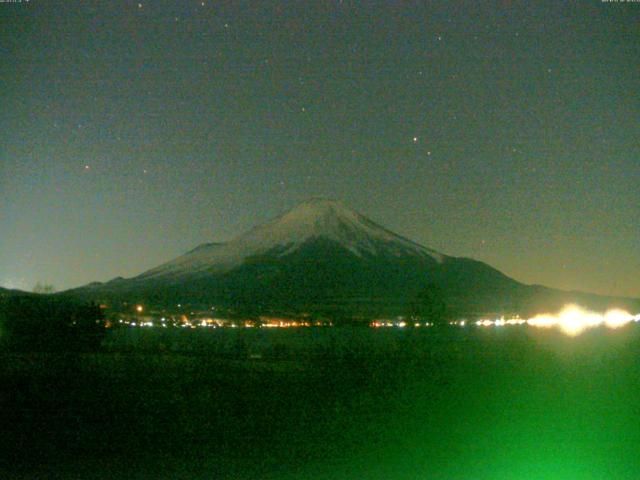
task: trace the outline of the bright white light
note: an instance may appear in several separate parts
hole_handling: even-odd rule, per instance
[[[526,324],[537,327],[548,328],[552,327],[556,324],[556,320],[553,316],[546,314],[542,314],[528,320]]]
[[[487,319],[483,319],[485,320],[480,320],[477,322],[476,323],[477,325],[487,327],[492,326],[494,325],[494,321]]]
[[[596,327],[604,324],[609,328],[617,328],[622,327],[636,318],[627,312],[619,309],[609,310],[605,314],[601,314],[583,309],[575,305],[567,305],[560,313],[555,315],[547,314],[539,315],[527,321],[529,325],[542,328],[558,327],[566,334],[572,336],[578,335],[586,329]]]
[[[615,310],[611,310],[607,312],[604,317],[604,322],[607,327],[612,328],[617,328],[621,327],[634,320],[633,316],[627,312],[622,310],[617,309]]]
[[[506,320],[505,323],[508,325],[522,325],[526,323],[526,320],[517,317]]]
[[[572,305],[564,308],[560,313],[558,323],[561,330],[568,335],[573,336],[577,335],[582,332],[585,328],[596,326],[600,323],[600,319],[597,314],[595,315],[585,311],[576,306]]]
[[[640,314],[633,315],[626,311],[619,309],[612,309],[603,314],[587,310],[575,305],[566,305],[559,313],[553,314],[545,313],[526,320],[517,316],[507,319],[503,317],[494,320],[488,319],[481,319],[474,322],[476,326],[485,327],[496,327],[526,324],[530,326],[541,328],[557,328],[569,336],[575,336],[587,329],[602,326],[613,329],[622,327],[631,322],[640,322]],[[464,326],[464,321],[450,323]]]

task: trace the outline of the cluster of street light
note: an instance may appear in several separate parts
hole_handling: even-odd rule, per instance
[[[570,336],[575,336],[588,329],[602,326],[612,329],[620,328],[633,322],[640,322],[640,314],[634,315],[624,310],[618,309],[613,309],[600,313],[588,310],[576,305],[568,305],[556,314],[540,314],[528,319],[515,316],[507,318],[503,317],[494,319],[484,318],[475,321],[463,320],[450,321],[449,325],[461,327],[469,326],[486,327],[499,327],[525,325],[538,328],[556,328]],[[184,315],[179,319],[167,318],[163,317],[157,323],[150,319],[120,319],[119,323],[135,327],[179,327],[188,328],[207,327],[212,328],[229,327],[233,328],[244,327],[248,328],[255,327],[287,328],[321,326],[333,326],[333,322],[315,322],[308,320],[297,320],[277,318],[261,317],[261,322],[249,321],[231,321],[224,319],[215,319],[209,318],[191,321]],[[397,328],[414,327],[434,327],[434,322],[421,322],[413,318],[398,317],[392,320],[374,320],[369,325],[375,328],[393,327]],[[141,313],[143,309],[138,305],[136,312]]]
[[[567,305],[559,312],[555,314],[540,314],[526,320],[518,317],[507,319],[502,318],[494,320],[488,319],[482,319],[475,322],[476,326],[491,327],[499,327],[507,325],[527,325],[539,328],[557,328],[564,333],[570,336],[575,336],[588,329],[603,326],[613,329],[622,327],[632,322],[640,322],[640,314],[633,315],[626,311],[619,309],[615,309],[609,310],[604,313],[599,313],[587,310],[575,305]]]
[[[540,314],[528,319],[515,316],[507,318],[503,317],[493,319],[485,318],[474,321],[464,320],[458,320],[447,322],[452,326],[464,327],[474,325],[478,327],[497,327],[526,325],[538,328],[556,328],[570,336],[575,336],[588,329],[602,326],[613,329],[622,327],[633,322],[640,322],[640,314],[633,315],[626,311],[619,309],[612,309],[603,313],[599,313],[587,310],[576,305],[567,305],[560,312],[553,314]],[[394,320],[375,320],[369,325],[374,328],[389,327],[431,327],[434,323],[426,322],[422,323],[404,319]]]

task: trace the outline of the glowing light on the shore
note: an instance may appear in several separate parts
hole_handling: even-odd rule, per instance
[[[522,325],[526,323],[526,320],[518,318],[512,318],[514,319],[509,319],[504,322],[508,325]]]
[[[575,336],[588,329],[601,326],[605,326],[612,329],[623,327],[632,322],[640,322],[640,314],[633,315],[626,311],[619,309],[613,309],[608,311],[603,314],[587,310],[575,305],[567,305],[559,312],[555,314],[546,313],[537,315],[527,320],[517,317],[506,319],[502,317],[498,319],[481,319],[475,322],[475,325],[482,327],[499,327],[507,325],[527,325],[539,328],[558,328],[564,333],[570,336]],[[460,324],[453,321],[452,324]]]
[[[557,314],[543,314],[527,320],[527,324],[535,327],[548,328],[556,327],[566,334],[572,336],[578,335],[587,329],[597,327],[603,325],[611,329],[619,328],[633,321],[637,321],[638,315],[634,316],[627,312],[619,309],[610,310],[603,314],[598,313],[586,310],[576,305],[568,305],[562,311]]]
[[[489,327],[490,326],[494,326],[495,324],[494,320],[484,319],[476,322],[476,325],[481,326]]]
[[[616,309],[617,310],[611,310],[606,313],[604,317],[604,322],[607,327],[612,328],[618,328],[623,326],[633,321],[638,321],[639,315],[634,317],[625,311]]]

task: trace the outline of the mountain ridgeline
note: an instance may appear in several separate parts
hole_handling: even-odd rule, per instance
[[[312,200],[301,204],[281,216],[226,243],[206,243],[175,259],[129,279],[118,278],[106,283],[95,283],[63,293],[99,301],[127,301],[169,306],[179,303],[207,306],[221,306],[250,314],[275,313],[294,314],[307,313],[335,316],[371,318],[377,316],[400,315],[431,316],[435,304],[442,304],[443,316],[455,317],[518,313],[522,315],[555,310],[570,301],[596,310],[611,307],[638,308],[638,301],[524,285],[482,262],[445,255],[411,241],[388,230],[336,201]]]

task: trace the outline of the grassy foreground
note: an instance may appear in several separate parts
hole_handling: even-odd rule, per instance
[[[510,331],[374,332],[367,330],[354,335],[378,336],[375,350],[344,347],[333,351],[312,348],[316,339],[310,336],[307,355],[296,350],[256,359],[245,355],[210,355],[204,350],[189,352],[131,349],[77,354],[4,352],[0,354],[1,478],[190,479],[210,478],[261,479],[633,479],[640,467],[640,338],[634,326],[615,332],[596,330],[571,340],[556,333],[515,329]]]

